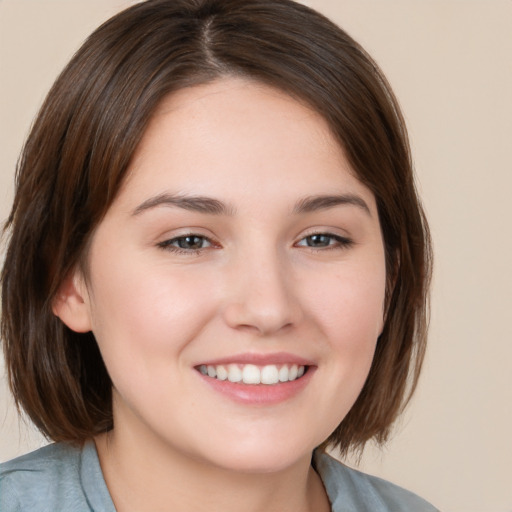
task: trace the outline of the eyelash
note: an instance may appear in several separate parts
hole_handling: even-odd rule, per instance
[[[212,247],[216,248],[216,245],[212,240],[205,236],[194,233],[188,233],[159,243],[156,245],[160,248],[174,253],[188,255],[198,255],[204,250]],[[295,245],[301,247],[306,247],[315,252],[338,249],[347,249],[354,245],[354,243],[351,239],[330,233],[319,232],[310,234],[304,237]],[[195,238],[208,243],[210,246],[195,248],[185,248],[173,245],[174,243],[178,243],[188,238]],[[305,245],[299,245],[299,243],[303,241],[311,240],[315,237],[325,237],[336,242],[322,247],[316,247]]]
[[[337,243],[330,244],[322,247],[304,246],[315,252],[322,251],[340,249],[347,249],[354,245],[354,241],[344,236],[337,235],[330,233],[321,232],[310,234],[302,238],[299,242],[305,241],[314,237],[325,237],[335,241]]]
[[[199,255],[201,252],[210,247],[190,248],[186,249],[181,247],[171,245],[174,243],[178,243],[188,238],[195,238],[200,239],[209,243],[211,247],[215,247],[215,244],[207,237],[199,234],[193,233],[189,233],[161,242],[157,244],[159,248],[175,253],[179,254],[192,255]]]

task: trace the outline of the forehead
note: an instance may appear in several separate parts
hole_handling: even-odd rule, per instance
[[[357,192],[372,196],[356,177],[345,156],[341,145],[337,142],[324,118],[308,106],[279,90],[254,81],[236,78],[224,78],[208,84],[182,89],[167,96],[158,107],[151,120],[131,163],[125,193],[130,189],[138,194],[154,194],[165,189],[173,193],[191,193],[209,195],[213,192],[226,196],[256,193],[269,198],[278,194],[284,201],[288,193],[325,193],[328,187],[342,193]]]

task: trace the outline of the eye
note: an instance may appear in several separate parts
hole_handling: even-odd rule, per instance
[[[207,237],[196,234],[188,234],[167,240],[166,240],[158,244],[159,247],[167,250],[185,253],[193,253],[213,246],[212,242]]]
[[[299,241],[296,245],[302,247],[309,247],[315,249],[319,249],[344,248],[348,247],[353,244],[352,240],[342,236],[326,233],[317,233],[308,236]]]

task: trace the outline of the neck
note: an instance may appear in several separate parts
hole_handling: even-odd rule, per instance
[[[117,512],[128,512],[144,510],[163,511],[171,510],[193,512],[220,510],[224,512],[289,512],[327,512],[331,509],[321,480],[310,464],[311,454],[305,456],[290,467],[277,471],[264,473],[258,472],[240,472],[220,467],[163,446],[157,442],[141,442],[126,432],[115,430],[95,439],[103,473]]]

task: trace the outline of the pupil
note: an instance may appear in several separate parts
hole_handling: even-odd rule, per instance
[[[308,238],[308,245],[317,247],[320,246],[328,246],[330,241],[330,237],[326,235],[313,235],[309,237]]]
[[[196,236],[192,235],[194,236],[186,236],[179,240],[179,244],[180,248],[187,249],[198,249],[202,247],[202,241],[201,237]]]

